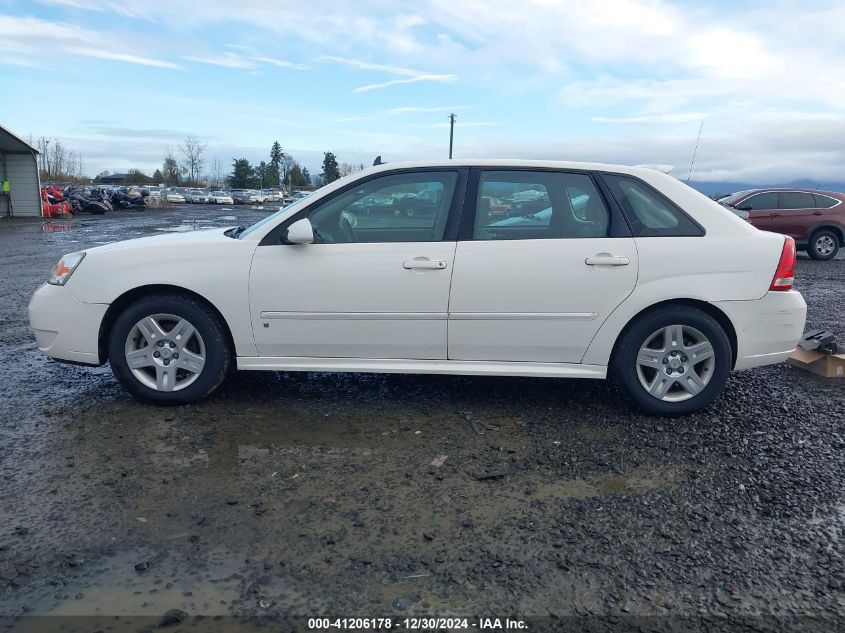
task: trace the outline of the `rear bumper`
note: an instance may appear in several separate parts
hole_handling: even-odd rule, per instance
[[[63,287],[44,284],[34,293],[28,308],[31,327],[34,333],[39,350],[53,359],[89,365],[100,365],[99,352],[99,332],[103,317],[109,306],[105,304],[90,304],[79,301]]]
[[[783,362],[790,356],[804,332],[806,316],[806,303],[799,292],[793,290],[784,292],[768,292],[763,298],[753,301],[731,301],[713,302],[732,320],[737,336],[737,357],[734,369],[744,369]]]

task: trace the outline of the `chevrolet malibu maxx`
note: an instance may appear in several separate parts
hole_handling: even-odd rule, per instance
[[[647,167],[544,161],[456,161],[384,164],[344,178],[250,226],[132,239],[65,255],[30,301],[30,320],[40,350],[54,359],[89,365],[110,364],[117,379],[134,397],[163,406],[194,402],[211,394],[232,370],[383,372],[614,379],[641,409],[657,415],[682,415],[708,405],[721,393],[730,372],[784,361],[803,332],[807,306],[793,286],[795,243],[789,236],[760,231],[669,175]],[[539,192],[547,207],[505,219],[490,211],[493,201],[519,198],[521,192]],[[359,210],[385,204],[404,209],[416,199],[424,213],[363,214]]]

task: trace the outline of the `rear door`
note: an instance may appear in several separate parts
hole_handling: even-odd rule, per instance
[[[781,192],[780,196],[781,208],[775,222],[777,232],[792,236],[795,240],[800,240],[806,237],[809,230],[816,222],[821,213],[816,207],[816,202],[813,194],[806,192]]]
[[[626,230],[614,218],[590,173],[547,170],[475,170],[473,174],[456,252],[450,297],[448,329],[448,358],[458,360],[520,361],[580,363],[593,336],[610,313],[633,291],[636,282],[638,261],[634,239],[629,236],[611,237],[617,230]],[[492,201],[534,201],[535,209],[526,212],[524,206],[507,218],[491,211]]]

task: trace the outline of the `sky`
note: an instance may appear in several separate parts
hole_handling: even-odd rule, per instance
[[[822,183],[845,181],[845,50],[845,1],[497,0],[379,0],[288,2],[269,0],[0,0],[0,123],[23,137],[55,137],[82,155],[87,174],[138,168],[151,173],[188,133],[207,143],[206,158],[229,165],[234,157],[265,160],[274,140],[316,174],[325,151],[333,151],[341,162],[371,164],[377,154],[390,161],[447,157],[449,112],[456,113],[455,157],[583,160],[629,164],[654,163],[676,165],[675,175],[686,179],[700,127],[702,132],[691,177],[694,182],[786,183],[801,179]]]

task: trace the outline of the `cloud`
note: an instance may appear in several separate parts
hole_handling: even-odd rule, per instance
[[[693,121],[700,121],[705,119],[711,114],[706,112],[679,112],[675,113],[671,113],[651,115],[643,115],[623,117],[611,117],[601,116],[591,117],[592,121],[599,123],[637,124],[646,123],[683,123]]]
[[[501,125],[501,123],[489,121],[470,121],[466,122],[456,122],[455,125],[456,129],[462,128],[485,127],[496,127]],[[433,128],[446,128],[450,127],[451,123],[435,123],[427,126]]]
[[[407,68],[368,62],[355,59],[333,56],[321,56],[316,61],[344,65],[357,69],[382,72],[403,77],[402,79],[395,79],[356,87],[353,92],[360,93],[398,85],[415,83],[424,81],[443,82],[451,82],[457,80],[457,75],[451,74],[434,74]]]
[[[326,126],[372,120],[391,136],[375,142],[355,124],[350,149],[381,152],[381,141],[406,158],[443,154],[430,125],[414,126],[420,137],[403,139],[401,132],[416,113],[449,124],[436,114],[458,110],[426,104],[465,103],[484,111],[484,118],[502,122],[495,139],[459,133],[472,122],[458,120],[456,151],[476,151],[478,156],[517,152],[520,156],[577,157],[625,162],[688,164],[700,120],[707,119],[693,178],[822,178],[842,168],[841,121],[845,119],[845,55],[836,25],[845,23],[845,3],[835,0],[735,3],[670,0],[419,0],[411,4],[372,0],[319,0],[313,3],[269,3],[264,0],[204,0],[54,0],[42,0],[51,5],[50,20],[0,15],[0,64],[54,66],[73,50],[92,50],[105,59],[172,70],[183,54],[205,63],[250,72],[312,67],[314,83],[297,85],[295,95],[285,103],[285,116],[297,123],[288,128],[303,148],[329,149],[335,138],[322,132]],[[156,16],[156,27],[132,22],[134,39],[116,31],[130,22],[116,17],[114,5],[129,13]],[[237,121],[230,134],[260,136],[262,129]],[[353,88],[370,110],[362,113],[350,105],[347,92]],[[149,128],[172,126],[163,115],[150,113]],[[245,43],[226,46],[230,55],[220,53],[220,37]],[[106,14],[116,28],[92,30]],[[351,86],[335,77],[362,77]],[[82,22],[84,9],[100,13]],[[260,104],[265,96],[257,93],[251,99]],[[398,95],[398,108],[386,96]]]
[[[198,55],[183,56],[183,59],[199,63],[229,68],[246,69],[254,68],[257,65],[251,61],[233,53],[224,53],[219,55],[208,55],[204,56]]]
[[[246,51],[246,55],[242,53],[224,52],[219,54],[203,55],[193,55],[183,56],[183,59],[199,63],[229,68],[242,69],[255,69],[264,64],[279,67],[300,70],[305,70],[309,68],[307,65],[269,57],[247,47],[236,45],[226,44],[225,47]]]
[[[83,56],[127,63],[169,69],[178,69],[181,67],[175,63],[132,54],[93,48],[74,48],[67,49],[67,52],[78,54]]]
[[[20,17],[0,14],[0,64],[8,63],[2,60],[13,56],[15,63],[50,66],[55,65],[57,59],[64,61],[63,57],[67,55],[94,58],[166,69],[179,69],[178,65],[172,62],[151,57],[122,46],[123,39],[114,33],[103,33],[66,23],[54,22],[31,17]]]
[[[390,116],[394,116],[408,114],[428,113],[447,112],[453,112],[468,109],[469,106],[464,105],[462,106],[434,107],[420,107],[414,106],[398,107],[382,110],[381,113]]]
[[[101,124],[104,122],[90,122],[80,121],[81,124],[88,128],[93,132],[100,135],[112,137],[125,138],[160,139],[180,139],[186,134],[182,131],[167,129],[143,128],[137,128],[125,126]]]
[[[417,76],[401,79],[390,80],[383,82],[356,87],[353,92],[360,93],[402,84],[410,84],[424,81],[449,82],[457,80],[457,75],[443,75],[421,74]]]

